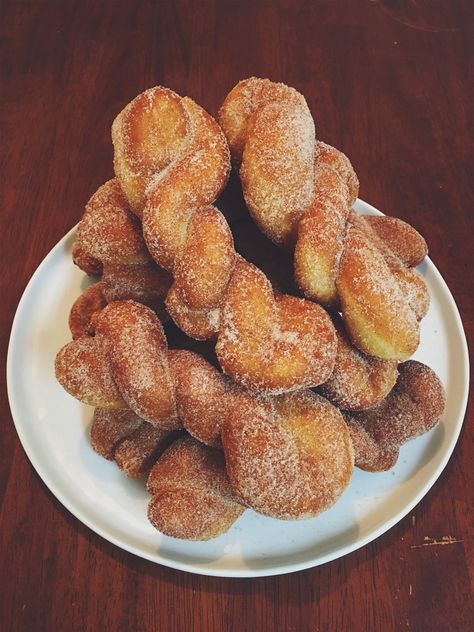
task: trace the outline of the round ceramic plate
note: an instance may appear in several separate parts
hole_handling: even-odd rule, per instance
[[[94,531],[116,545],[139,556],[167,566],[201,574],[232,577],[252,577],[287,573],[319,565],[347,554],[377,538],[404,517],[425,495],[443,470],[455,446],[462,424],[467,401],[469,368],[466,340],[457,308],[450,292],[435,266],[428,259],[419,267],[431,293],[431,308],[422,323],[421,344],[415,358],[431,366],[443,381],[447,395],[446,410],[441,424],[427,434],[406,444],[401,450],[396,467],[389,472],[372,474],[355,469],[349,486],[336,505],[316,518],[300,521],[281,521],[263,517],[248,509],[226,534],[208,542],[186,542],[163,536],[150,525],[146,516],[148,497],[143,481],[128,480],[114,464],[95,454],[89,443],[88,431],[93,411],[67,394],[55,380],[54,363],[56,353],[70,338],[67,322],[70,306],[84,287],[85,275],[72,263],[71,248],[75,234],[73,230],[55,246],[36,271],[22,297],[14,320],[8,353],[7,374],[9,400],[18,435],[31,462],[44,482],[65,507]],[[359,212],[377,214],[376,209],[358,200],[356,207]]]

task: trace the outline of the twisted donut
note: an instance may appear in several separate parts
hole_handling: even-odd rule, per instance
[[[180,97],[169,90],[159,87],[148,90],[137,97],[117,116],[112,127],[116,175],[133,211],[142,218],[144,239],[154,260],[172,274],[173,282],[166,301],[168,312],[180,328],[192,337],[217,340],[216,353],[223,370],[242,384],[269,393],[273,393],[317,385],[325,381],[332,371],[336,349],[335,334],[329,318],[322,308],[304,300],[286,296],[276,296],[264,274],[236,254],[230,229],[224,217],[212,204],[226,184],[230,167],[229,151],[222,130],[207,113],[190,99]]]
[[[220,446],[220,427],[229,407],[233,407],[233,394],[242,389],[231,382],[198,354],[183,350],[168,350],[162,326],[155,314],[144,305],[131,301],[117,301],[109,304],[92,318],[94,336],[84,335],[65,345],[58,353],[56,359],[56,377],[65,390],[84,403],[103,409],[122,410],[130,409],[143,420],[161,429],[174,429],[182,427],[202,442],[211,446]]]
[[[408,441],[428,431],[438,423],[445,407],[445,396],[444,389],[437,375],[427,365],[411,360],[399,365],[399,375],[395,386],[381,403],[370,409],[359,412],[343,413],[349,427],[356,454],[356,464],[359,468],[369,471],[381,471],[391,469],[397,461],[400,447]]]
[[[425,284],[415,271],[405,267],[419,261],[419,257],[399,257],[399,233],[410,234],[410,244],[419,252],[426,254],[426,244],[416,232],[401,221],[379,218],[378,223],[359,218],[349,210],[357,197],[358,181],[347,157],[337,150],[315,139],[314,123],[304,98],[292,88],[263,79],[250,78],[237,84],[226,98],[219,112],[219,121],[228,139],[234,162],[239,165],[244,197],[251,214],[262,231],[276,243],[294,247],[294,270],[297,283],[307,297],[329,306],[341,308],[351,340],[365,353],[388,360],[403,360],[413,354],[419,343],[419,321],[426,313],[429,301]],[[395,249],[382,245],[385,240],[395,243]]]
[[[117,409],[129,408],[141,418],[162,429],[175,429],[181,426],[177,417],[174,390],[167,357],[167,342],[160,322],[152,310],[134,301],[112,302],[93,318],[95,337],[82,336],[64,346],[57,354],[55,365],[57,379],[67,391],[82,402],[96,407]]]
[[[224,457],[221,451],[209,448],[188,436],[174,442],[158,460],[152,469],[148,478],[147,488],[152,497],[148,507],[148,515],[150,522],[161,532],[171,537],[193,540],[207,540],[226,532],[239,516],[244,512],[245,508],[236,497],[231,487],[226,473]]]
[[[129,409],[116,410],[96,408],[94,414],[90,432],[91,444],[94,450],[100,455],[108,460],[115,460],[119,468],[129,477],[137,478],[147,474],[157,459],[170,444],[175,434],[156,427],[146,422]]]
[[[348,484],[352,474],[354,453],[348,429],[339,410],[326,400],[310,391],[300,391],[261,401],[259,405],[246,406],[242,415],[242,407],[232,409],[223,424],[221,433],[228,472],[232,487],[243,502],[256,511],[265,515],[282,519],[298,519],[311,517],[330,507],[340,496]]]

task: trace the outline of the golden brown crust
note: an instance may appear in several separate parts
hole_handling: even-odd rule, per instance
[[[327,313],[319,306],[307,301],[286,295],[275,296],[268,280],[260,270],[243,260],[239,260],[226,293],[216,348],[216,353],[224,372],[243,385],[264,392],[273,394],[312,386],[326,381],[333,369],[336,350],[336,339],[333,325]]]
[[[93,335],[94,329],[92,322],[95,314],[102,310],[109,303],[121,300],[133,300],[149,307],[156,313],[162,322],[167,321],[167,313],[164,306],[164,298],[168,290],[170,282],[168,273],[151,261],[149,264],[141,266],[114,264],[104,264],[102,280],[86,288],[73,304],[69,316],[69,328],[74,339],[86,335]]]
[[[98,314],[94,321],[96,336],[104,341],[113,378],[128,407],[145,420],[161,428],[172,429],[178,427],[174,391],[167,358],[167,342],[160,322],[151,309],[132,301],[118,301],[107,306]]]
[[[355,225],[350,225],[347,232],[345,247],[341,260],[337,282],[338,293],[345,324],[352,341],[357,347],[367,354],[388,360],[403,360],[409,358],[417,349],[419,342],[419,325],[416,313],[410,308],[406,295],[392,273],[388,264],[364,232]]]
[[[166,300],[167,309],[176,324],[191,337],[217,339],[218,356],[225,371],[237,381],[266,392],[274,392],[317,385],[329,375],[333,366],[335,351],[334,332],[330,321],[320,308],[291,297],[275,297],[263,273],[242,274],[242,268],[253,269],[236,255],[229,227],[224,217],[212,204],[226,183],[230,167],[229,150],[222,130],[204,110],[188,98],[181,98],[158,86],[140,95],[117,116],[113,125],[116,173],[132,207],[142,217],[144,237],[152,257],[173,275],[173,283]],[[250,351],[255,347],[265,350],[266,368],[273,365],[275,370],[262,372],[261,367],[255,367]],[[259,331],[269,327],[265,320],[269,307],[280,315],[271,319],[271,334],[269,340],[258,339]],[[244,309],[253,326],[239,330],[237,324]],[[253,301],[248,301],[249,278],[254,279]],[[172,149],[169,153],[160,145],[172,139]],[[154,140],[147,136],[147,131],[157,135]],[[162,121],[157,115],[162,109],[165,114]],[[238,261],[239,275],[235,272]]]
[[[304,391],[280,396],[271,401],[261,400],[258,406],[245,393],[226,419],[222,429],[222,439],[229,477],[233,488],[244,503],[258,512],[281,519],[297,519],[311,517],[331,506],[343,492],[351,477],[354,459],[352,444],[347,427],[339,411],[326,400],[313,393]]]
[[[93,257],[86,252],[78,241],[76,240],[72,247],[72,258],[74,263],[89,276],[100,276],[102,273],[102,262]]]
[[[178,415],[184,427],[193,436],[201,442],[212,447],[221,446],[220,435],[221,425],[228,412],[232,393],[236,387],[202,357],[195,353],[183,350],[169,350],[168,358],[175,388]]]
[[[137,478],[142,476],[148,472],[153,464],[170,443],[174,435],[167,431],[157,428],[146,422],[130,410],[114,410],[95,408],[90,434],[92,447],[99,454],[109,460],[115,460],[119,468],[129,477]]]
[[[347,157],[336,149],[316,140],[312,118],[303,97],[290,88],[261,79],[252,78],[239,83],[228,95],[219,113],[219,119],[227,136],[234,161],[239,165],[244,196],[251,214],[263,232],[276,243],[294,246],[295,279],[306,297],[333,308],[341,308],[352,341],[365,353],[388,360],[405,360],[417,349],[419,337],[419,322],[428,309],[429,299],[425,284],[418,274],[407,267],[420,261],[426,253],[426,244],[417,232],[400,220],[384,221],[357,219],[350,209],[358,194],[357,177]],[[395,327],[387,326],[396,321]]]
[[[68,323],[73,339],[86,335],[92,335],[93,331],[91,320],[94,314],[102,309],[108,303],[104,296],[103,282],[98,282],[85,289],[83,293],[79,296],[73,304],[70,311]]]
[[[105,408],[126,408],[127,406],[112,377],[103,341],[97,338],[83,336],[67,344],[58,352],[55,362],[55,370],[56,378],[66,391],[84,403],[90,405]]]
[[[428,247],[424,238],[410,225],[398,218],[387,216],[368,216],[363,216],[373,230],[384,243],[405,266],[414,267],[420,264],[428,254]]]
[[[224,458],[220,451],[207,447],[189,437],[178,440],[169,447],[153,467],[150,473],[147,486],[152,498],[149,504],[148,515],[151,522],[160,532],[172,537],[191,540],[206,540],[225,533],[245,509],[237,500],[230,486],[226,472]]]
[[[369,471],[389,470],[396,463],[400,446],[406,442],[428,431],[438,423],[445,407],[445,395],[443,386],[434,371],[422,363],[411,360],[399,365],[399,375],[396,385],[383,401],[371,409],[357,413],[346,413],[345,417],[350,429],[356,452],[356,466]]]
[[[171,281],[169,274],[151,260],[146,265],[104,264],[102,280],[104,297],[108,303],[121,300],[133,300],[149,307],[157,314],[161,321],[165,322],[168,318],[164,303]]]
[[[337,351],[334,369],[330,377],[321,387],[322,394],[338,407],[345,410],[361,410],[369,408],[377,404],[388,395],[395,384],[398,374],[396,361],[384,360],[367,355],[359,351],[350,341],[345,330],[343,322],[338,316],[334,316],[333,321],[336,325],[337,339]]]
[[[112,127],[112,137],[115,149],[114,156],[114,169],[117,177],[134,213],[141,218],[146,201],[146,190],[153,176],[166,168],[183,153],[189,141],[189,121],[183,108],[181,98],[169,89],[161,87],[157,90],[153,88],[144,92],[127,105],[119,116],[115,120]]]
[[[145,245],[139,220],[130,212],[128,202],[123,194],[118,180],[114,178],[103,185],[94,193],[87,204],[82,218],[77,227],[76,241],[74,247],[74,261],[89,274],[89,266],[84,266],[84,259],[88,258],[101,263],[136,265],[142,265],[150,262],[150,256]],[[100,269],[95,272],[100,274]]]
[[[141,304],[131,301],[118,301],[108,305],[93,317],[94,337],[84,336],[72,341],[60,350],[56,358],[56,375],[58,380],[69,393],[85,403],[104,408],[129,408],[146,421],[160,428],[173,429],[179,427],[176,411],[173,386],[168,364],[166,339],[160,322],[152,310]]]
[[[189,351],[179,350],[168,350],[160,322],[150,309],[132,301],[113,302],[92,317],[95,337],[87,335],[80,337],[68,344],[58,353],[56,363],[58,380],[68,392],[83,402],[104,408],[130,408],[144,421],[146,420],[161,429],[172,429],[183,426],[196,438],[209,445],[220,445],[220,428],[233,394],[238,389],[202,357]]]

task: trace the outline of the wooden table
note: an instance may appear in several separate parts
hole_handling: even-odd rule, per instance
[[[87,198],[112,174],[111,122],[123,105],[148,86],[162,84],[193,98],[214,115],[225,94],[239,79],[253,75],[284,81],[304,93],[316,119],[318,136],[343,150],[351,158],[361,183],[361,197],[387,213],[409,220],[427,239],[432,257],[457,301],[468,337],[473,336],[472,191],[473,143],[468,121],[474,97],[467,80],[473,57],[473,9],[469,0],[450,3],[446,1],[247,1],[5,0],[1,3],[2,77],[1,343],[2,361],[6,356],[12,318],[27,281],[53,245],[78,221]],[[72,516],[47,489],[26,458],[12,423],[6,392],[2,387],[1,407],[3,423],[0,469],[2,499],[0,628],[12,630],[286,630],[462,631],[472,629],[473,542],[472,537],[472,416],[466,422],[449,465],[424,499],[404,519],[378,539],[347,556],[318,567],[289,575],[252,579],[212,578],[173,570],[138,558],[105,541]]]

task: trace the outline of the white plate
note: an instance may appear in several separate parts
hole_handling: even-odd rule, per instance
[[[466,340],[457,308],[450,292],[435,266],[428,259],[420,268],[430,290],[432,300],[430,310],[422,324],[421,345],[415,357],[432,367],[442,380],[447,392],[446,411],[441,424],[429,433],[405,445],[395,468],[389,472],[372,474],[356,469],[348,488],[334,507],[313,519],[295,522],[278,521],[260,516],[248,510],[224,536],[203,543],[185,542],[162,536],[147,522],[146,511],[148,498],[143,482],[128,480],[114,464],[96,455],[89,445],[88,430],[93,410],[68,395],[54,379],[54,361],[56,353],[70,338],[67,322],[70,307],[85,284],[85,275],[72,264],[71,251],[74,235],[73,229],[53,249],[35,272],[22,297],[14,320],[8,352],[7,373],[9,400],[18,435],[31,462],[45,483],[62,504],[91,529],[116,545],[139,556],[170,567],[207,575],[234,577],[251,577],[281,574],[319,565],[347,554],[375,539],[403,518],[425,495],[443,470],[455,446],[462,424],[467,401],[469,369]],[[378,214],[378,210],[358,200],[356,207],[359,212]]]

